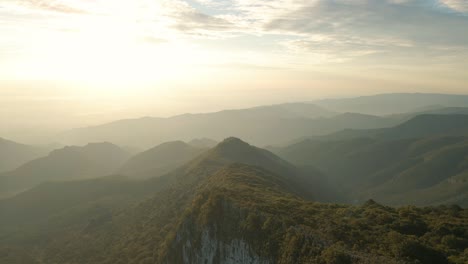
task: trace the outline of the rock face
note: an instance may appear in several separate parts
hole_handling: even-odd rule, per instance
[[[254,249],[251,244],[255,242],[250,240],[240,232],[239,223],[243,222],[247,216],[247,211],[236,206],[224,199],[213,198],[210,194],[198,200],[202,203],[197,203],[196,209],[187,214],[185,219],[179,226],[172,242],[167,252],[166,263],[169,264],[179,263],[188,264],[265,264],[274,263],[274,261],[261,256]],[[212,213],[224,216],[214,219]],[[217,202],[209,202],[215,200]]]
[[[182,255],[184,264],[216,264],[220,263],[227,264],[269,264],[271,262],[259,256],[253,251],[245,240],[237,239],[233,239],[229,241],[223,241],[216,238],[216,236],[212,230],[207,229],[202,232],[199,248],[193,245],[190,239],[185,239],[179,242],[182,244]]]

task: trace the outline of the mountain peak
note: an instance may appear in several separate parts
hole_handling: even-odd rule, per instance
[[[242,159],[246,155],[248,156],[258,151],[257,147],[252,146],[238,138],[234,137],[230,137],[225,139],[217,145],[213,150],[219,155],[223,157],[227,157],[234,160]]]
[[[291,173],[294,169],[292,165],[268,151],[251,145],[236,137],[229,137],[222,141],[218,145],[201,156],[195,161],[196,163],[201,162],[207,162],[213,164],[223,164],[225,165],[234,163],[238,163],[252,165],[262,167],[270,171],[281,172],[286,175]]]
[[[217,147],[222,147],[237,146],[235,145],[242,146],[249,146],[251,145],[247,143],[240,139],[236,137],[228,137],[218,144]]]
[[[171,141],[162,143],[157,146],[149,150],[153,150],[158,148],[161,149],[184,148],[189,148],[190,146],[190,145],[182,141],[178,140],[174,141]]]
[[[91,153],[95,152],[120,150],[121,149],[117,146],[113,144],[106,142],[102,142],[98,143],[88,143],[87,145],[81,146],[65,146],[61,148],[57,149],[54,150],[49,153],[49,156],[56,156],[63,155],[76,154]]]
[[[103,141],[105,142],[93,142],[89,143],[83,147],[113,147],[117,145],[114,144],[109,142]]]

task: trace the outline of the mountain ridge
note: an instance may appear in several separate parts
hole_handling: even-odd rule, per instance
[[[313,134],[317,135],[330,133],[347,127],[358,128],[356,127],[373,128],[389,126],[399,121],[392,118],[359,115],[353,116],[339,116],[339,113],[327,114],[314,113],[315,109],[303,109],[301,105],[311,105],[304,103],[280,105],[237,110],[233,110],[201,114],[189,114],[166,118],[146,118],[117,121],[110,123],[67,131],[57,136],[61,141],[74,144],[81,144],[91,141],[110,141],[122,145],[127,145],[148,148],[168,141],[179,140],[189,141],[193,139],[206,137],[218,141],[232,135],[246,140],[261,146],[294,139],[303,136]]]
[[[147,178],[161,176],[183,165],[193,159],[208,149],[206,148],[202,148],[194,147],[182,141],[172,141],[163,143],[155,147],[135,155],[128,160],[118,171],[119,173],[133,177],[142,178]]]
[[[3,192],[21,191],[47,180],[65,180],[103,176],[110,174],[124,161],[129,158],[129,154],[117,146],[110,143],[90,143],[83,147],[71,146],[66,147],[53,151],[47,156],[33,160],[12,171],[4,173],[0,175],[0,190]]]
[[[0,173],[11,170],[15,169],[20,166],[29,161],[44,155],[46,155],[48,150],[43,148],[31,146],[19,143],[9,140],[0,137]]]

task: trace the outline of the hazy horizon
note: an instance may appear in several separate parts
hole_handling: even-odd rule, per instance
[[[263,0],[247,1],[177,0],[97,1],[75,0],[58,1],[12,0],[2,2],[0,9],[0,67],[0,134],[19,134],[26,130],[57,131],[68,128],[93,125],[119,119],[146,116],[170,116],[185,113],[208,112],[288,102],[303,101],[332,97],[347,97],[385,93],[406,92],[457,94],[467,94],[468,69],[468,4],[461,0],[444,0],[302,1],[283,0],[272,3]]]
[[[258,107],[266,107],[278,105],[291,104],[295,105],[305,103],[315,105],[325,111],[330,111],[336,114],[348,113],[365,114],[385,117],[394,114],[410,114],[415,112],[446,107],[466,107],[466,102],[462,99],[454,104],[453,100],[457,95],[468,96],[468,94],[430,93],[415,92],[409,93],[402,92],[335,96],[326,97],[294,98],[289,100],[282,98],[274,100],[258,100],[239,102],[228,104],[195,104],[190,100],[178,103],[179,108],[164,109],[160,104],[153,107],[130,106],[111,108],[120,102],[108,97],[99,99],[91,97],[74,97],[72,93],[57,93],[58,90],[49,90],[56,92],[48,96],[43,94],[33,98],[19,96],[9,93],[7,97],[1,97],[11,104],[5,104],[11,108],[3,108],[0,116],[3,120],[0,130],[0,137],[28,144],[40,144],[59,143],[54,138],[65,132],[78,128],[84,128],[108,124],[123,120],[138,120],[144,118],[171,118],[188,114],[202,114],[219,113],[228,110],[254,109]],[[21,101],[28,102],[27,108],[21,107],[24,113],[15,112],[24,119],[15,119],[11,118],[14,111],[14,106]],[[352,103],[347,106],[341,106],[347,99],[356,100],[369,98],[369,102],[364,102],[363,109]],[[375,105],[374,97],[386,98],[386,105],[381,107],[392,109],[384,109],[385,114],[378,111],[379,104]],[[400,110],[397,105],[399,100],[390,96],[406,98]],[[450,96],[449,101],[438,101],[440,96]],[[102,111],[102,109],[115,111],[111,113],[101,112],[92,112],[92,110]],[[326,102],[335,102],[335,106],[328,106]],[[346,107],[359,108],[354,110],[346,110]],[[174,101],[169,101],[169,105],[174,106]],[[320,112],[316,118],[326,117],[327,115],[320,117]],[[417,97],[412,99],[406,95]],[[424,96],[435,97],[430,99]],[[86,108],[86,113],[81,107]],[[129,98],[123,96],[124,100]],[[63,97],[56,95],[63,94]]]
[[[0,264],[11,264],[343,264],[381,263],[468,264],[468,0],[0,0]]]

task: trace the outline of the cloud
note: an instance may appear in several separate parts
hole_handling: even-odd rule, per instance
[[[211,40],[221,40],[232,37],[245,36],[254,36],[267,38],[272,35],[281,36],[274,40],[277,48],[293,54],[308,53],[330,61],[346,61],[371,55],[390,54],[397,56],[410,56],[426,52],[436,57],[442,57],[451,52],[464,52],[468,47],[468,35],[465,30],[468,26],[468,0],[274,0],[140,0],[126,1],[102,0],[9,0],[6,5],[11,16],[12,9],[24,13],[47,12],[64,16],[83,16],[84,23],[96,23],[96,27],[104,21],[104,28],[113,27],[117,34],[119,29],[134,25],[138,30],[129,29],[125,32],[137,32],[137,38],[149,43],[157,44],[173,39],[207,38]],[[48,24],[60,30],[71,21],[65,18]],[[72,25],[79,29],[81,25]],[[74,28],[66,28],[71,32]]]
[[[264,35],[280,35],[287,39],[277,42],[290,52],[296,54],[311,54],[320,61],[332,61],[339,62],[351,60],[354,58],[386,56],[423,58],[422,54],[429,54],[437,58],[445,58],[452,53],[465,54],[468,49],[468,35],[465,30],[468,26],[468,17],[461,14],[468,10],[468,1],[464,0],[279,0],[275,1],[265,0],[197,0],[198,4],[211,8],[217,8],[232,25],[237,30],[241,30],[243,34]],[[212,28],[215,32],[220,29]]]
[[[71,14],[77,14],[84,13],[85,11],[72,5],[70,5],[69,1],[65,1],[43,0],[14,0],[7,3],[5,3],[6,7],[12,7],[19,11],[26,12],[42,11],[51,12]]]
[[[466,0],[441,0],[441,3],[454,10],[461,13],[468,13],[468,1]]]
[[[468,47],[468,35],[465,30],[468,26],[468,18],[464,16],[458,16],[442,11],[434,1],[410,0],[403,1],[377,0],[368,1],[322,0],[309,4],[304,1],[302,6],[294,10],[275,17],[264,23],[263,31],[282,34],[298,36],[287,44],[291,47],[300,48],[305,51],[320,53],[332,53],[359,56],[384,52],[390,52],[395,54],[402,50],[425,50],[429,47],[451,46],[462,47]]]
[[[230,35],[235,31],[239,31],[238,26],[234,23],[222,16],[210,15],[203,12],[194,7],[187,2],[182,0],[145,0],[123,1],[101,0],[30,0],[11,0],[2,8],[11,15],[15,13],[32,16],[46,12],[52,17],[46,18],[44,17],[35,19],[50,20],[54,15],[82,15],[88,17],[98,17],[102,20],[107,18],[130,24],[136,22],[148,29],[148,33],[157,31],[158,35],[162,32],[173,34],[178,34],[200,37],[208,37],[225,36]],[[153,37],[153,32],[149,36]]]
[[[212,37],[224,35],[229,32],[233,32],[236,28],[236,24],[229,21],[222,17],[209,15],[202,12],[191,6],[188,3],[181,1],[171,3],[171,12],[167,15],[173,20],[173,24],[171,27],[183,33],[198,36],[203,36]]]

